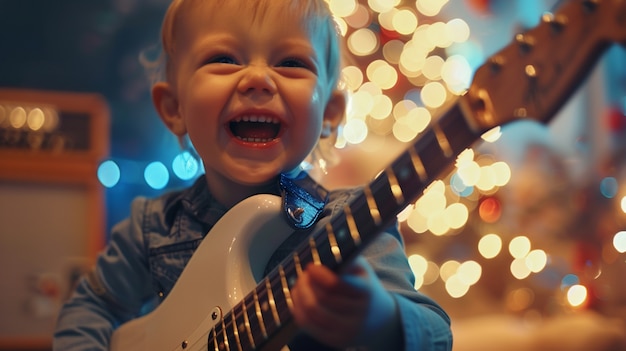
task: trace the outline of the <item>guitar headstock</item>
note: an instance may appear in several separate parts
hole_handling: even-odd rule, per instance
[[[478,129],[485,130],[519,119],[533,119],[546,123],[568,99],[594,66],[596,61],[608,46],[615,42],[626,46],[626,0],[568,0],[554,13],[547,13],[542,16],[541,24],[527,32],[516,35],[513,42],[494,55],[476,71],[472,84],[461,100],[466,116],[470,117]]]

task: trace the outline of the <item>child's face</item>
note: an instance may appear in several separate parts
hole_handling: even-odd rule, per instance
[[[218,9],[210,10],[203,6],[182,18],[184,22],[177,28],[175,52],[172,58],[170,87],[176,100],[176,114],[204,162],[206,172],[225,177],[241,184],[253,185],[266,183],[280,173],[295,168],[308,155],[319,139],[325,117],[334,124],[338,123],[337,107],[327,109],[329,99],[338,100],[336,91],[329,86],[325,65],[326,43],[306,30],[302,16],[287,15],[279,6],[272,5],[260,16],[255,16],[252,11],[239,5],[237,1],[227,1]]]

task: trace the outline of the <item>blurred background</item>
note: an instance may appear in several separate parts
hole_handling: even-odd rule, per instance
[[[456,350],[626,350],[626,283],[626,49],[614,44],[604,51],[581,86],[547,125],[528,120],[511,123],[490,132],[462,154],[452,168],[433,183],[419,199],[400,214],[399,219],[417,281],[416,288],[435,298],[452,315]],[[168,0],[28,0],[0,2],[0,263],[0,349],[46,349],[56,313],[78,275],[90,266],[113,225],[128,216],[131,199],[137,196],[152,196],[188,185],[202,173],[202,165],[169,134],[154,111],[149,96],[150,83],[139,59],[141,53],[153,53]],[[421,135],[430,123],[443,116],[470,84],[478,68],[521,33],[539,24],[543,14],[564,3],[553,0],[328,0],[346,40],[344,79],[350,95],[349,109],[335,147],[311,164],[314,175],[329,188],[365,184]],[[626,28],[607,21],[580,23],[582,37],[564,39],[583,42],[608,28],[624,39]],[[512,81],[501,88],[517,95],[524,82]]]

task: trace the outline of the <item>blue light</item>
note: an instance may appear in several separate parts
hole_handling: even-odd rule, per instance
[[[577,284],[580,282],[579,277],[573,274],[569,274],[564,277],[563,278],[561,282],[561,288],[562,290]]]
[[[119,182],[120,178],[120,174],[121,174],[119,166],[112,160],[108,160],[100,164],[98,168],[97,173],[98,178],[102,185],[108,188],[112,188]]]
[[[456,174],[453,174],[450,180],[450,185],[452,190],[458,195],[462,197],[466,197],[471,195],[473,192],[474,188],[471,186],[466,186],[457,172]]]
[[[600,183],[600,191],[604,197],[609,198],[609,199],[613,198],[617,195],[618,189],[618,183],[615,177],[605,177]]]
[[[158,190],[164,188],[167,184],[169,180],[169,173],[165,165],[160,162],[156,161],[149,164],[145,169],[144,174],[144,178],[147,184],[154,189]]]
[[[422,106],[424,105],[421,98],[421,91],[417,89],[411,89],[405,94],[404,99],[407,100],[413,101],[417,106]]]
[[[175,157],[172,163],[172,167],[174,174],[182,180],[188,180],[193,178],[197,174],[199,166],[197,159],[188,151],[184,151]]]

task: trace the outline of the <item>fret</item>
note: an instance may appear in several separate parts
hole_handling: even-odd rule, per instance
[[[397,204],[400,205],[404,202],[404,198],[401,187],[399,186],[397,178],[395,174],[392,169],[389,167],[385,169],[385,173],[388,179],[388,180],[392,194],[393,194]]]
[[[390,167],[397,176],[396,180],[403,193],[408,195],[409,198],[411,198],[420,192],[426,184],[420,180],[419,176],[412,165],[412,158],[410,153],[404,153]],[[398,204],[400,208],[408,205],[408,203],[404,203],[402,204]]]
[[[410,147],[408,150],[409,155],[410,155],[413,167],[420,180],[423,184],[427,182],[429,178],[425,168],[422,160],[413,147]]]
[[[336,263],[341,263],[342,259],[341,254],[341,250],[337,242],[337,240],[332,227],[329,222],[326,225],[326,231],[328,235],[329,240],[331,249],[331,251],[335,259]]]
[[[293,255],[293,260],[297,275],[300,276],[302,273],[302,267],[301,263],[300,258],[297,252],[296,251]]]
[[[255,341],[252,333],[251,328],[250,321],[248,316],[247,305],[245,299],[243,300],[241,304],[242,308],[242,313],[244,317],[244,325],[247,332],[248,338],[249,341],[252,348],[255,349],[256,347]]]
[[[235,305],[231,313],[232,313],[234,317],[233,324],[233,328],[236,328],[236,338],[241,350],[249,350],[254,348],[254,345],[252,345],[250,329],[249,322],[247,318],[247,313],[245,304],[245,300]]]
[[[321,261],[320,256],[315,243],[314,236],[311,236],[309,242],[309,246],[310,246],[313,259],[313,263],[317,265],[321,265]]]
[[[357,246],[349,234],[346,223],[345,222],[345,218],[342,218],[343,222],[333,224],[331,228],[334,234],[336,240],[338,244],[341,248],[342,256],[343,260],[346,260],[350,253],[354,251]]]
[[[237,322],[236,324],[234,320],[232,323],[232,329],[235,339],[235,343],[237,346],[237,350],[239,351],[243,351],[242,348],[241,341],[239,336],[239,332]]]
[[[213,345],[212,345],[214,351],[218,351],[220,350],[219,347],[217,340],[215,328],[214,326],[210,331],[208,339],[210,341],[207,343],[207,347],[207,348],[212,346],[210,344],[209,346],[211,339]]]
[[[344,213],[348,226],[350,234],[353,240],[355,245],[358,246],[361,244],[361,237],[354,219],[352,215],[352,212],[349,205],[345,205],[344,208]]]
[[[224,351],[229,351],[227,337],[224,329],[225,325],[223,319],[212,329],[213,335],[213,346],[215,350]]]
[[[270,288],[275,299],[276,305],[276,309],[280,320],[283,321],[283,324],[291,318],[289,307],[285,296],[280,278],[278,275],[274,274],[270,279]]]
[[[268,335],[266,330],[261,308],[259,302],[257,291],[258,290],[254,289],[253,294],[253,298],[255,311],[257,319],[258,320],[260,329],[264,339],[268,339]]]
[[[293,310],[293,303],[291,298],[290,287],[288,284],[284,269],[282,265],[279,265],[279,269],[280,279],[282,286],[282,290],[284,294],[289,310]]]
[[[379,210],[377,206],[376,201],[372,193],[371,189],[369,185],[364,186],[364,192],[366,197],[368,206],[370,210],[370,214],[374,221],[377,226],[379,226],[382,222]]]
[[[279,327],[275,322],[275,317],[271,305],[275,302],[270,299],[271,295],[272,297],[271,291],[268,291],[265,284],[259,284],[255,290],[257,297],[262,316],[263,325],[266,331],[266,335],[270,335]]]
[[[266,284],[265,284],[272,313],[277,328],[281,326],[281,321],[279,317],[278,312],[276,308],[276,302],[273,294],[270,280],[267,277],[265,280]]]
[[[454,154],[447,137],[439,125],[435,123],[431,126],[436,136],[438,143],[446,158],[451,158]]]
[[[226,327],[226,323],[225,319],[227,318],[222,318],[221,321],[221,332],[218,333],[223,336],[223,340],[220,346],[221,350],[227,351],[231,351],[230,345],[229,336],[228,332],[230,329]],[[231,338],[232,340],[232,335]]]

